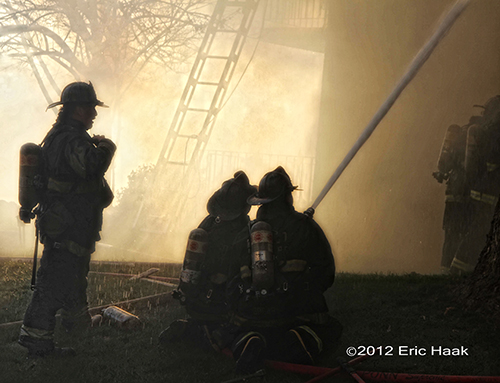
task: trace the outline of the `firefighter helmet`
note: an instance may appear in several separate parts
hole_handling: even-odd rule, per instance
[[[248,199],[248,203],[251,205],[256,205],[265,204],[275,200],[282,195],[291,192],[297,188],[297,186],[293,186],[290,178],[283,167],[279,166],[274,170],[264,175],[259,184],[258,192]]]
[[[486,121],[497,122],[500,116],[500,94],[489,99],[484,106],[484,109],[483,116]]]
[[[63,105],[68,103],[81,104],[89,104],[94,106],[109,107],[101,101],[97,99],[96,93],[93,86],[91,82],[87,83],[83,82],[74,82],[69,84],[65,87],[61,93],[60,101],[55,102],[48,105],[47,109],[60,105]]]
[[[474,105],[474,107],[478,107],[484,109],[482,113],[481,119],[485,122],[498,122],[498,118],[500,117],[500,95],[492,97],[483,105]]]
[[[247,202],[248,197],[256,192],[257,188],[249,183],[249,180],[246,174],[242,171],[237,171],[232,178],[226,181],[222,184],[221,188],[216,191],[209,200],[207,204],[207,210],[211,216],[218,217],[223,220],[232,220],[243,214],[247,214],[251,207]]]

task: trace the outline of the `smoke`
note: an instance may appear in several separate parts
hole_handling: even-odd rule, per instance
[[[164,190],[151,191],[147,182],[136,182],[134,188],[142,190],[120,210],[119,198],[106,210],[103,238],[93,259],[149,261],[181,261],[188,233],[206,216],[206,203],[211,194],[237,170],[244,170],[254,185],[267,172],[282,164],[301,191],[294,191],[296,209],[303,212],[309,206],[404,72],[414,56],[429,38],[452,1],[339,0],[331,3],[330,21],[325,54],[256,40],[257,33],[247,40],[223,108],[219,114],[194,183],[187,192],[187,203],[181,218],[168,219],[172,194],[167,190],[175,183],[165,181]],[[472,107],[499,93],[499,37],[496,26],[500,13],[500,2],[478,1],[471,4],[402,95],[317,209],[315,218],[324,230],[334,250],[338,270],[360,272],[436,272],[439,268],[443,235],[441,227],[444,207],[444,186],[432,179],[445,131],[450,124],[465,124],[477,110]],[[117,196],[128,186],[129,176],[143,166],[157,162],[188,74],[175,74],[152,68],[124,96],[120,108],[101,109],[91,133],[108,135],[118,143],[118,150],[107,175]],[[6,96],[1,99],[2,131],[0,173],[3,183],[0,200],[17,201],[18,149],[25,141],[40,142],[54,120],[53,112],[45,112],[46,102],[29,71],[10,67],[0,71],[0,87]],[[162,206],[142,227],[133,226],[145,196]],[[105,84],[95,82],[98,97],[108,104],[113,104],[112,94]],[[17,221],[12,221],[12,231],[17,232]]]
[[[151,184],[143,185],[148,206],[153,205],[153,212],[144,212],[150,217],[148,222],[141,225],[138,210],[142,208],[139,196],[130,211],[124,212],[118,205],[109,210],[109,219],[105,219],[105,229],[102,234],[104,243],[113,242],[114,251],[106,251],[101,245],[102,257],[107,257],[112,253],[123,260],[182,261],[187,235],[206,215],[206,202],[214,191],[237,170],[245,170],[252,184],[257,184],[265,173],[283,164],[293,179],[304,191],[296,191],[296,208],[302,210],[306,209],[311,202],[317,127],[321,86],[323,55],[319,53],[289,48],[262,42],[256,47],[256,41],[249,41],[249,46],[240,59],[241,65],[234,75],[233,82],[238,84],[236,88],[230,88],[230,93],[223,108],[219,114],[199,170],[194,176],[195,182],[186,192],[186,205],[180,216],[171,217],[171,210],[176,209],[173,186],[178,176],[165,176],[159,186],[162,190],[146,190]],[[121,117],[117,156],[114,161],[115,191],[127,186],[126,177],[141,164],[155,164],[162,147],[186,79],[186,75],[175,78],[171,77],[162,78],[157,84],[144,84],[134,89],[131,96],[125,99],[127,114],[123,113]],[[153,232],[159,233],[161,238],[154,239]],[[109,225],[119,220],[120,225]],[[251,58],[254,48],[257,53]],[[243,68],[250,61],[248,69]],[[135,228],[129,229],[135,221]]]
[[[112,90],[107,88],[105,83],[93,82],[99,98],[112,108],[98,108],[98,116],[89,134],[105,134],[117,143],[118,148],[106,178],[110,181],[116,196],[113,206],[105,211],[102,240],[93,259],[140,261],[182,261],[187,234],[206,216],[206,203],[211,194],[238,170],[245,170],[253,184],[257,184],[264,174],[280,165],[285,166],[295,184],[304,190],[295,192],[296,205],[299,210],[305,210],[311,202],[315,152],[323,60],[323,54],[315,52],[281,46],[249,38],[231,82],[224,106],[219,114],[193,187],[188,192],[184,217],[173,222],[167,221],[166,210],[171,209],[168,191],[161,194],[147,190],[120,208],[119,197],[129,186],[129,176],[143,166],[156,164],[188,75],[156,70],[143,73],[143,81],[136,82],[123,97],[119,108],[113,104]],[[5,118],[2,122],[2,156],[0,176],[7,187],[2,188],[0,200],[17,202],[18,153],[21,145],[28,141],[40,143],[56,117],[51,111],[45,111],[47,103],[28,69],[21,71],[5,68],[0,75],[1,83],[10,96],[1,105]],[[140,210],[142,196],[153,199],[153,204],[162,207],[147,224],[148,228],[132,226]],[[161,240],[155,239],[143,232],[159,231]],[[18,231],[17,221],[11,217],[12,230]],[[140,187],[146,188],[151,185],[144,181]],[[27,249],[32,245],[28,240]]]
[[[500,11],[499,3],[479,1],[470,5],[403,93],[318,208],[317,219],[325,229],[337,254],[336,260],[340,270],[370,272],[438,272],[440,263],[443,234],[442,227],[445,185],[438,184],[431,175],[435,170],[444,134],[450,124],[466,125],[471,115],[479,113],[472,105],[482,103],[499,92],[500,78],[497,70],[500,58],[498,48],[499,37],[495,23]],[[448,12],[452,1],[387,1],[374,2],[360,1],[338,1],[332,3],[327,57],[325,63],[325,88],[319,134],[315,188],[318,192],[402,76],[413,58],[438,26],[442,16]]]

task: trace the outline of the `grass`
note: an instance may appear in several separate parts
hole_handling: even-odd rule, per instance
[[[486,317],[474,312],[464,312],[454,298],[453,289],[464,280],[458,277],[411,275],[371,275],[339,274],[333,288],[326,295],[333,313],[344,324],[344,331],[340,345],[334,354],[323,356],[317,365],[329,367],[337,367],[336,357],[350,359],[346,354],[346,349],[351,346],[360,350],[361,346],[382,346],[384,351],[393,348],[392,356],[374,356],[356,366],[357,370],[409,373],[500,376],[500,348],[497,343],[499,332]],[[127,332],[111,326],[103,326],[76,337],[63,332],[57,326],[56,339],[60,345],[71,345],[77,349],[78,356],[64,360],[53,358],[33,360],[26,359],[26,351],[16,343],[19,326],[0,327],[0,382],[93,382],[149,382],[176,382],[180,383],[203,382],[222,382],[235,378],[233,361],[224,355],[179,344],[160,352],[156,346],[157,335],[173,320],[185,316],[182,308],[175,301],[164,306],[132,312],[140,317],[144,325],[139,331]],[[28,263],[13,261],[2,261],[0,267],[0,323],[21,320],[31,295],[29,288],[32,266]],[[131,281],[127,278],[91,274],[89,278],[89,302],[91,307],[169,291],[168,287],[143,281]],[[134,274],[149,268],[149,264],[92,264],[92,270]],[[269,369],[265,377],[252,380],[258,382],[304,382],[312,378]],[[466,347],[470,356],[429,356],[432,346],[453,348]],[[426,350],[426,356],[399,356],[399,346]],[[158,275],[174,276],[179,270],[162,268]],[[354,380],[344,376],[334,381],[347,382]]]

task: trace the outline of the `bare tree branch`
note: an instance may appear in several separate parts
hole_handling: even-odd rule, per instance
[[[120,93],[130,84],[124,79],[137,78],[143,69],[154,64],[174,69],[183,64],[183,60],[196,51],[196,42],[201,37],[209,17],[202,10],[210,0],[31,0],[11,0],[0,4],[0,52],[27,62],[33,57],[40,58],[36,65],[41,65],[46,78],[53,87],[55,83],[50,73],[55,70],[46,66],[42,56],[45,56],[71,74],[75,79],[87,77],[94,73],[99,73],[114,85]],[[22,38],[26,38],[27,46],[23,44]]]
[[[0,37],[14,34],[15,35],[22,35],[23,33],[34,32],[38,32],[51,39],[58,44],[62,51],[61,56],[69,62],[73,66],[79,71],[84,71],[84,67],[82,63],[78,60],[74,53],[71,49],[66,43],[59,35],[48,28],[43,26],[35,25],[15,25],[11,26],[4,26],[0,27]]]

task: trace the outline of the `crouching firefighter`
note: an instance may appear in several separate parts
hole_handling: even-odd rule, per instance
[[[50,104],[48,108],[61,105],[56,121],[40,146],[34,153],[38,154],[38,174],[20,174],[35,179],[36,192],[28,199],[24,194],[30,189],[20,188],[20,218],[27,223],[36,213],[36,230],[44,247],[31,301],[25,313],[18,343],[27,348],[30,356],[65,355],[75,354],[73,348],[56,348],[53,337],[56,321],[55,316],[58,309],[63,309],[61,322],[67,331],[83,329],[91,324],[86,292],[90,258],[95,249],[95,242],[100,239],[103,209],[112,202],[113,194],[104,177],[116,149],[115,144],[103,136],[91,136],[87,133],[97,115],[96,106],[106,107],[98,98],[91,83],[75,82],[66,86],[62,92],[60,101]],[[21,169],[26,163],[26,156],[21,155]],[[32,212],[35,202],[39,205]],[[32,199],[37,195],[38,201]]]
[[[212,338],[212,331],[228,322],[228,307],[226,301],[226,287],[231,255],[229,251],[237,233],[244,229],[248,230],[249,220],[248,213],[251,207],[247,202],[248,197],[254,194],[257,190],[255,186],[250,185],[247,175],[242,171],[237,171],[231,179],[225,181],[220,188],[212,195],[207,204],[208,215],[200,224],[198,228],[190,232],[178,288],[174,293],[174,297],[178,299],[185,308],[188,318],[175,321],[159,335],[159,345],[163,346],[173,341],[186,341],[197,345],[218,348]]]
[[[227,337],[226,346],[231,348],[238,373],[253,373],[262,368],[264,358],[302,364],[313,364],[322,352],[336,347],[342,331],[340,323],[331,317],[323,293],[334,283],[335,271],[334,258],[329,243],[321,229],[310,216],[294,211],[292,193],[297,187],[292,185],[290,178],[281,166],[265,175],[260,182],[258,192],[247,201],[253,205],[261,205],[257,213],[257,219],[249,231],[240,233],[233,249],[239,260],[232,268],[234,276],[228,286],[228,299],[233,314],[231,319],[233,337]]]

